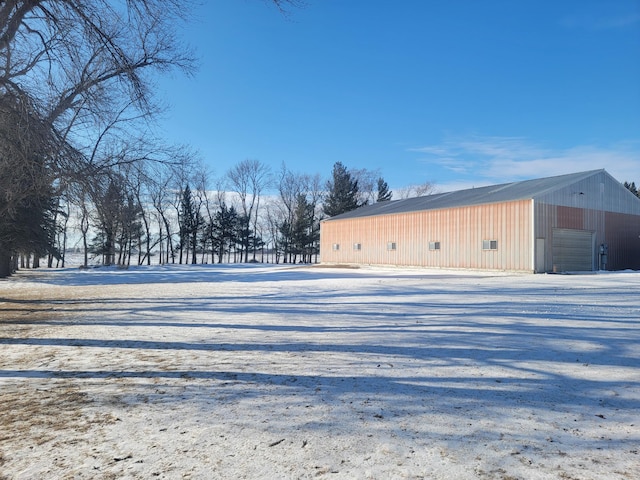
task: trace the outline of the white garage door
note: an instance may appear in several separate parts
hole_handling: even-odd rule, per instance
[[[593,232],[584,230],[564,229],[553,229],[553,267],[555,272],[584,271],[592,271],[594,268],[594,253]]]

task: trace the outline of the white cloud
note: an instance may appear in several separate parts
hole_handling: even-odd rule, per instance
[[[448,179],[446,184],[438,183],[438,189],[444,191],[461,188],[552,176],[590,170],[605,169],[619,181],[640,181],[640,142],[625,142],[607,146],[585,145],[561,149],[546,148],[522,137],[486,137],[474,136],[450,138],[438,145],[431,145],[410,149],[423,155],[420,161],[440,168]]]
[[[604,29],[615,28],[620,28],[634,25],[640,23],[640,14],[631,14],[627,15],[621,15],[621,16],[602,19],[598,24],[598,28]]]
[[[615,13],[606,10],[606,5],[600,9],[580,12],[564,17],[560,22],[561,25],[568,28],[575,28],[595,31],[598,30],[606,30],[632,27],[640,22],[640,13],[635,11],[622,11]]]

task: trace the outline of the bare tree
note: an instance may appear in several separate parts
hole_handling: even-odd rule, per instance
[[[403,199],[416,197],[429,195],[435,193],[435,185],[428,181],[421,184],[410,185],[396,190],[397,197],[400,199]]]
[[[277,232],[276,238],[279,249],[283,254],[284,262],[294,261],[294,244],[298,242],[298,251],[302,243],[305,261],[310,261],[312,255],[317,253],[317,241],[319,237],[319,221],[321,213],[321,202],[325,193],[320,174],[313,175],[294,173],[282,164],[278,180],[279,202],[279,212],[272,206],[270,210],[269,220],[270,224],[276,224],[269,227]],[[303,229],[305,235],[300,235]],[[300,240],[304,236],[304,241]]]
[[[153,249],[158,245],[158,237],[154,238],[152,231],[152,212],[150,206],[150,190],[154,181],[149,174],[149,162],[137,162],[127,166],[127,177],[129,188],[135,202],[139,207],[139,214],[138,218],[141,223],[136,232],[136,238],[131,239],[136,241],[138,253],[138,265],[142,265],[146,261],[147,265],[151,265],[151,258]]]
[[[88,235],[91,219],[91,204],[88,192],[85,185],[80,185],[74,193],[75,197],[74,201],[78,208],[78,216],[77,220],[82,238],[83,252],[83,266],[88,267],[89,244]]]
[[[195,193],[199,203],[202,217],[200,237],[201,237],[202,255],[201,263],[207,263],[207,254],[211,252],[211,262],[215,263],[214,254],[214,238],[216,205],[208,190],[210,179],[210,172],[204,164],[200,164],[197,169],[194,178],[196,189]]]
[[[279,173],[278,188],[281,205],[282,205],[280,215],[273,210],[270,215],[271,221],[275,222],[276,231],[279,231],[280,247],[282,249],[285,263],[291,260],[290,255],[292,242],[296,200],[300,194],[304,192],[305,186],[304,177],[289,170],[283,162]]]
[[[316,174],[308,177],[307,190],[307,196],[311,205],[310,214],[313,217],[310,219],[311,231],[310,237],[311,239],[311,252],[315,257],[317,262],[319,251],[320,229],[320,222],[322,218],[322,202],[324,191],[320,174],[316,173]]]
[[[365,168],[360,169],[350,169],[349,172],[351,174],[352,178],[356,180],[358,185],[358,203],[361,205],[371,204],[376,202],[377,196],[377,182],[381,175],[379,169],[373,170],[369,170]]]
[[[100,111],[109,98],[133,98],[141,110],[147,109],[152,102],[145,71],[150,70],[165,71],[176,66],[188,70],[194,65],[190,52],[175,40],[176,20],[184,18],[185,2],[174,0],[146,0],[119,2],[104,0],[45,0],[41,1],[13,0],[0,3],[0,55],[7,60],[0,69],[0,85],[7,91],[27,91],[34,97],[47,99],[44,117],[52,124],[62,116],[81,108],[91,116]]]
[[[269,167],[258,160],[252,159],[247,159],[242,161],[228,171],[227,176],[231,189],[238,195],[246,224],[244,229],[244,237],[242,241],[244,253],[244,261],[248,263],[249,259],[250,235],[251,227],[253,224],[253,232],[257,231],[258,213],[261,195],[264,189],[270,185],[271,179],[271,172]],[[256,252],[254,248],[253,259],[255,260]]]
[[[159,256],[159,264],[169,263],[170,258],[172,262],[174,258],[174,250],[172,238],[172,231],[171,222],[167,211],[172,207],[173,194],[170,188],[172,178],[172,174],[168,165],[162,164],[153,164],[153,171],[149,177],[151,181],[148,186],[150,199],[155,211],[158,232]]]

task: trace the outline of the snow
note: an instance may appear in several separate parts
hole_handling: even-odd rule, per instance
[[[257,265],[173,266],[23,271],[0,283],[0,479],[89,478],[291,479],[304,478],[357,479],[640,479],[640,272],[587,275],[536,275],[395,268],[326,268],[314,266]]]

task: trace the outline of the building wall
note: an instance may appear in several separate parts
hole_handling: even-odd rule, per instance
[[[561,206],[535,202],[535,238],[544,240],[545,271],[550,272],[554,271],[552,246],[553,240],[553,229],[558,228],[581,230],[593,232],[594,238],[594,262],[593,269],[597,270],[601,268],[599,253],[598,249],[601,244],[607,244],[608,252],[606,270],[640,269],[640,215],[624,213],[609,212],[595,209]]]
[[[602,235],[597,232],[603,232],[604,226],[604,212],[587,209],[555,205],[544,203],[536,202],[535,207],[535,236],[537,241],[544,240],[544,270],[538,270],[538,273],[555,271],[553,245],[553,229],[566,229],[590,231],[595,233],[594,249]],[[595,259],[591,269],[596,269]]]
[[[503,203],[406,213],[324,221],[321,227],[320,252],[321,262],[328,263],[417,266],[449,268],[490,269],[533,272],[533,252],[532,199]],[[483,249],[483,240],[498,242],[496,250]],[[430,242],[439,242],[440,250],[434,250],[429,248]],[[395,243],[395,250],[389,248],[389,243]],[[358,250],[353,245],[360,245]]]
[[[614,178],[603,170],[580,181],[546,194],[537,195],[535,200],[542,203],[590,210],[622,213],[636,215],[640,215],[640,200]]]
[[[604,237],[601,243],[606,243],[608,246],[608,253],[607,270],[622,270],[627,269],[640,270],[640,215],[632,215],[609,212],[605,213],[605,226]]]

